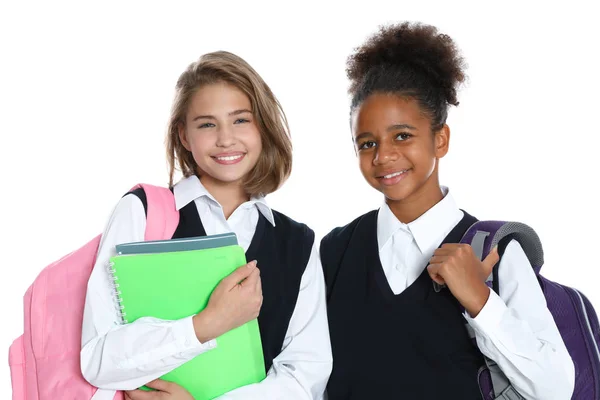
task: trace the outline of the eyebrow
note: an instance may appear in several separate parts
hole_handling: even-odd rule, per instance
[[[238,109],[240,110],[236,110],[229,113],[228,116],[234,116],[246,113],[248,113],[252,114],[252,111],[247,109]],[[217,118],[212,115],[199,115],[195,117],[194,117],[192,121],[195,121],[201,119],[208,119],[217,120],[215,119]]]
[[[411,130],[417,130],[417,128],[411,125],[407,124],[393,124],[395,125],[390,125],[387,129],[388,132],[396,130],[400,130],[404,129]],[[358,143],[360,140],[365,138],[375,136],[370,132],[363,132],[356,136],[354,140],[355,143]]]
[[[356,144],[361,140],[368,137],[373,137],[373,134],[370,132],[365,132],[361,133],[354,138],[354,143]]]
[[[417,128],[411,125],[407,124],[395,124],[397,125],[392,125],[387,128],[388,133],[389,131],[405,129],[412,130],[417,130]]]

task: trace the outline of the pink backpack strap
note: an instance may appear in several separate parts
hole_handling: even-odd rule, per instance
[[[145,233],[145,240],[162,240],[171,238],[176,229],[179,222],[179,213],[176,208],[174,196],[172,192],[169,188],[162,187],[146,184],[139,184],[130,190],[139,188],[143,189],[146,195],[147,201],[147,223]]]
[[[162,187],[146,184],[138,184],[131,189],[131,191],[140,188],[144,190],[147,201],[147,220],[145,234],[145,241],[170,239],[178,226],[179,220],[179,213],[176,208],[174,196],[170,189]],[[123,393],[112,390],[97,390],[90,400],[123,400]]]

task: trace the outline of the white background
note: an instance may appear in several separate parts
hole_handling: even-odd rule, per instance
[[[271,206],[313,227],[319,236],[380,204],[380,195],[363,182],[350,141],[345,57],[382,23],[412,19],[433,24],[455,39],[468,62],[469,83],[460,94],[461,106],[451,111],[449,121],[452,131],[450,152],[441,165],[441,182],[449,187],[461,207],[481,219],[505,219],[522,221],[537,229],[546,250],[545,276],[582,290],[600,308],[598,245],[600,218],[595,197],[599,138],[598,124],[600,88],[596,15],[590,6],[571,1],[560,4],[514,2],[479,5],[474,2],[364,1],[331,7],[328,2],[273,3],[216,1],[91,3],[22,2],[0,5],[0,169],[2,186],[0,244],[2,327],[0,334],[0,359],[6,360],[10,342],[22,332],[22,294],[44,266],[81,245],[101,231],[116,201],[136,182],[166,185],[168,177],[163,142],[175,81],[187,65],[203,53],[221,49],[232,51],[246,59],[272,87],[287,113],[292,132],[295,159],[292,177],[280,191],[268,197]],[[10,398],[9,370],[5,360],[0,363],[0,399]]]

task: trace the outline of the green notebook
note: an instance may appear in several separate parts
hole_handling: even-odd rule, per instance
[[[123,313],[123,323],[132,322],[142,317],[149,316],[167,320],[177,320],[197,313],[206,307],[211,293],[221,280],[240,266],[246,264],[245,253],[239,245],[198,250],[148,254],[118,255],[112,258],[113,273],[118,287],[119,299]],[[257,320],[253,320],[217,338],[217,347],[198,356],[162,377],[166,380],[175,382],[186,388],[196,400],[205,400],[212,399],[239,387],[262,381],[266,377],[260,334]]]

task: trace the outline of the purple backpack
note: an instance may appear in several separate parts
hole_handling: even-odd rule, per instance
[[[520,243],[534,269],[547,302],[548,307],[554,319],[575,366],[575,384],[572,399],[583,400],[600,400],[600,328],[597,315],[588,299],[577,290],[548,280],[539,274],[543,263],[543,252],[540,239],[533,229],[522,223],[498,221],[479,221],[470,227],[460,242],[470,244],[480,259],[484,259],[496,244],[498,246],[500,256],[510,240],[515,239]],[[486,365],[480,371],[478,379],[484,400],[500,399],[505,400],[524,399],[511,385],[508,380],[493,361],[486,358]],[[486,283],[497,293],[499,293],[498,264]]]

